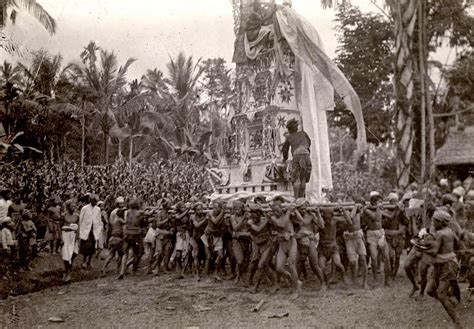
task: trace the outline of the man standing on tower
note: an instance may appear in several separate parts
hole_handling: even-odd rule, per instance
[[[309,182],[311,173],[312,166],[310,156],[310,150],[311,140],[305,131],[298,131],[298,121],[295,119],[291,119],[287,124],[288,133],[282,149],[283,158],[283,162],[287,161],[290,147],[291,149],[293,159],[292,164],[292,174],[294,193],[296,199],[305,197],[306,184]]]

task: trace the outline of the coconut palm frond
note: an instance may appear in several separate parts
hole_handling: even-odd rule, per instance
[[[39,4],[34,0],[13,0],[14,4],[20,9],[24,10],[31,15],[40,22],[43,26],[50,34],[54,34],[56,31],[56,22],[54,18]]]

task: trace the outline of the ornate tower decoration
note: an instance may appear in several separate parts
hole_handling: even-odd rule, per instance
[[[295,87],[295,57],[285,40],[276,36],[274,29],[274,20],[275,6],[268,2],[249,0],[234,0],[233,4],[234,22],[234,30],[236,34],[233,61],[236,65],[237,87],[239,94],[238,106],[235,110],[235,114],[231,121],[232,132],[228,138],[230,149],[227,161],[228,165],[221,169],[229,171],[230,175],[230,183],[224,188],[218,188],[223,192],[236,192],[242,190],[258,191],[277,190],[291,190],[288,185],[282,178],[275,175],[268,175],[268,171],[281,157],[280,146],[283,142],[286,129],[286,122],[293,118],[300,119],[299,111],[297,105]]]
[[[310,200],[317,201],[321,200],[321,189],[332,187],[326,112],[334,108],[334,90],[338,93],[349,110],[353,113],[357,126],[358,138],[357,143],[359,152],[363,152],[366,146],[365,129],[359,98],[343,74],[325,53],[319,35],[312,25],[291,8],[291,0],[283,0],[281,5],[275,4],[275,0],[233,0],[234,25],[235,39],[233,61],[236,65],[236,88],[239,94],[238,104],[234,115],[230,121],[231,131],[227,139],[226,159],[220,169],[226,172],[226,177],[230,177],[226,185],[218,188],[219,193],[233,193],[243,191],[255,192],[276,190],[292,192],[287,180],[287,171],[280,165],[281,153],[281,144],[285,141],[286,123],[292,119],[296,119],[312,141],[310,148],[312,166],[311,177],[306,194]]]

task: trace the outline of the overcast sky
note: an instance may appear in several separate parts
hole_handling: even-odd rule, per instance
[[[169,56],[175,56],[180,50],[197,58],[223,57],[230,64],[232,55],[234,36],[232,10],[230,0],[38,0],[42,5],[57,21],[57,33],[51,36],[33,19],[27,15],[19,15],[16,27],[8,26],[7,31],[15,41],[20,42],[32,51],[43,47],[54,53],[60,52],[67,61],[78,60],[81,49],[94,39],[103,49],[114,50],[122,64],[129,56],[138,59],[130,68],[129,78],[138,78],[149,68],[157,67],[165,72]],[[334,27],[335,10],[331,9],[322,10],[319,0],[293,0],[293,8],[309,20],[318,30],[325,45],[326,51],[330,57],[334,57],[337,42]],[[364,12],[379,10],[368,0],[357,0],[352,3],[357,3]],[[0,51],[0,58],[8,56]]]

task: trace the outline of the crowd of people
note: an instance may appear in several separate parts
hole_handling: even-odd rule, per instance
[[[192,274],[198,281],[205,275],[218,281],[231,277],[238,284],[259,292],[263,284],[277,288],[286,282],[297,296],[308,273],[306,263],[320,282],[322,289],[327,289],[334,280],[342,279],[345,283],[368,288],[368,273],[370,269],[375,285],[383,267],[383,285],[390,286],[402,266],[412,284],[411,296],[427,294],[440,300],[455,323],[459,324],[452,298],[460,299],[458,280],[464,278],[470,280],[471,294],[474,287],[474,242],[473,227],[474,193],[470,179],[452,184],[443,179],[437,186],[424,187],[413,184],[405,191],[393,191],[385,196],[373,190],[365,199],[359,196],[320,205],[311,205],[302,197],[291,203],[277,196],[271,200],[260,197],[228,201],[210,200],[206,172],[193,164],[164,162],[149,167],[139,166],[131,171],[118,165],[111,168],[89,168],[81,175],[75,167],[63,168],[50,167],[49,179],[40,182],[41,172],[31,173],[30,177],[37,177],[33,186],[30,179],[18,180],[19,188],[15,191],[3,190],[0,199],[0,221],[2,229],[2,276],[9,276],[5,263],[10,262],[12,270],[28,270],[31,258],[35,253],[35,215],[29,208],[40,196],[50,202],[40,209],[48,216],[47,235],[51,252],[61,253],[64,264],[64,282],[70,281],[73,262],[77,255],[82,255],[82,270],[90,270],[95,253],[106,247],[108,255],[101,269],[104,276],[111,262],[116,259],[116,277],[121,280],[129,273],[138,274],[140,264],[145,265],[145,273],[159,275],[164,272],[175,271],[178,279]],[[405,249],[408,254],[404,264],[400,265],[400,256]],[[16,198],[10,201],[9,192],[13,194]],[[26,198],[23,191],[31,191]]]

